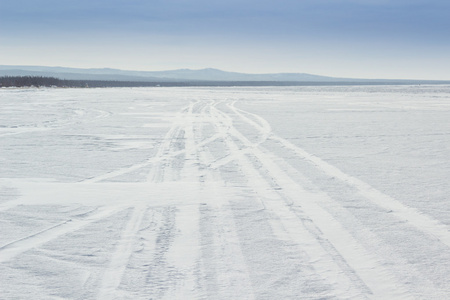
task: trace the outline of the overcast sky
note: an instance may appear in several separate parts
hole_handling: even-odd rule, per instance
[[[134,70],[160,70],[184,68],[200,69],[208,67],[247,73],[296,72],[340,77],[373,78],[450,79],[450,0],[222,0],[0,0],[0,65],[40,65],[88,68],[107,67]]]

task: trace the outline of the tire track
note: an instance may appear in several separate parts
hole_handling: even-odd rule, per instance
[[[164,166],[163,162],[166,160],[172,158],[169,154],[171,149],[170,147],[172,142],[178,135],[180,131],[180,127],[182,119],[182,115],[186,109],[183,109],[177,116],[175,121],[172,126],[163,139],[160,145],[159,145],[157,153],[154,157],[159,158],[154,164],[152,168],[147,177],[147,181],[152,182],[160,182],[164,180]]]
[[[147,210],[146,206],[138,206],[133,208],[133,213],[125,229],[122,233],[121,238],[110,260],[110,264],[104,274],[97,299],[107,299],[105,300],[113,299],[117,289],[121,282],[122,277],[126,269],[133,251],[133,247],[137,239],[138,232],[144,216]]]
[[[63,235],[79,230],[89,224],[108,217],[125,209],[124,207],[112,207],[101,209],[99,213],[92,215],[80,220],[69,220],[47,229],[10,243],[1,247],[0,250],[0,263],[8,261],[20,254],[44,244]]]
[[[207,285],[206,291],[209,298],[224,299],[253,299],[255,298],[251,284],[248,268],[243,255],[233,215],[230,209],[229,199],[220,193],[221,178],[217,170],[209,167],[204,170],[202,185],[208,189],[208,198],[211,200],[206,204],[200,206],[200,221],[203,226],[200,226],[201,240],[205,242],[202,246],[202,260],[208,264],[204,268],[204,276],[208,275],[206,279]],[[206,147],[198,150],[200,165],[207,165],[208,162],[213,160],[212,155]],[[207,106],[203,107],[201,114],[203,120],[210,120],[213,126],[215,125],[210,112],[210,106],[215,104],[213,100]]]
[[[122,277],[133,254],[133,246],[138,241],[139,229],[147,209],[145,205],[134,207],[133,213],[126,227],[122,233],[122,236],[115,251],[110,260],[110,264],[104,275],[99,291],[97,299],[110,299],[114,298],[116,292],[121,283]],[[165,180],[163,162],[174,157],[172,147],[174,140],[179,136],[185,115],[192,111],[193,103],[191,103],[189,107],[178,114],[174,123],[166,134],[158,148],[156,156],[144,163],[135,165],[130,168],[121,169],[112,173],[106,174],[104,176],[95,178],[96,180],[102,180],[111,176],[115,176],[126,173],[132,169],[138,169],[151,163],[155,164],[147,177],[148,181],[157,182],[161,182]],[[146,244],[147,251],[152,249],[154,253],[157,246],[158,240],[154,240],[155,244]],[[166,289],[159,292],[167,293]],[[168,253],[161,253],[165,257]],[[96,182],[92,180],[89,182]],[[164,249],[167,251],[170,249]],[[152,273],[152,279],[154,274]],[[152,292],[156,292],[157,289]]]
[[[267,153],[256,147],[233,126],[231,117],[220,111],[215,109],[229,134],[237,139],[248,147],[253,148],[253,155],[266,169],[280,188],[280,193],[284,195],[290,206],[294,203],[300,206],[305,213],[319,230],[320,234],[310,240],[312,244],[317,243],[316,238],[328,240],[351,268],[370,290],[373,297],[388,299],[397,298],[409,298],[407,290],[400,285],[387,269],[382,266],[377,258],[372,255],[353,238],[332,215],[315,203],[314,199],[319,196],[305,190],[287,174],[274,163],[275,155]],[[334,272],[325,276],[327,278],[336,278],[340,280],[348,276],[341,271],[334,258],[325,253],[324,257],[318,257],[317,263],[322,263],[325,257],[329,257],[329,261],[323,265],[317,264],[318,269],[325,274],[331,272],[325,268],[335,266]],[[240,163],[248,173],[248,178],[258,178],[259,174],[256,170],[252,170],[251,162],[241,155]],[[286,204],[280,205],[274,201],[267,201],[266,206],[273,204],[273,212],[280,212]],[[352,291],[352,285],[346,280],[338,284],[333,283],[338,292],[343,286]],[[302,225],[291,224],[285,228],[296,228],[291,232],[294,237],[298,234],[298,230],[302,230]],[[324,249],[320,246],[315,246],[313,251],[307,252],[317,258],[316,251],[323,253]],[[231,139],[227,137],[227,144],[232,148],[232,152],[237,150]],[[262,183],[256,183],[258,187]],[[285,210],[286,214],[291,210]]]
[[[163,138],[156,154],[143,162],[119,169],[100,175],[80,181],[82,183],[94,183],[124,175],[126,174],[151,165],[157,165],[156,169],[160,172],[162,167],[161,163],[167,160],[170,160],[178,156],[186,153],[186,149],[178,150],[170,150],[170,145],[176,138],[180,132],[180,127],[183,121],[183,115],[181,111],[176,117],[176,120]],[[213,142],[219,138],[221,138],[221,134],[216,134],[199,142],[197,147],[201,147]],[[152,177],[157,176],[155,173],[150,173],[148,176],[148,181],[152,181]],[[190,109],[188,108],[182,110],[185,111]],[[152,172],[158,172],[155,170]]]
[[[164,299],[169,289],[173,287],[179,279],[180,275],[177,269],[172,266],[168,261],[167,254],[170,248],[173,247],[173,243],[176,230],[175,226],[176,222],[175,218],[176,208],[168,206],[161,208],[161,215],[157,221],[157,229],[151,242],[147,244],[145,249],[142,252],[148,253],[149,257],[144,257],[147,259],[144,282],[142,283],[145,293],[141,298],[150,299]],[[148,247],[150,243],[150,250]]]
[[[179,276],[172,286],[171,285],[163,297],[168,299],[195,299],[199,298],[201,292],[198,285],[198,280],[200,256],[200,235],[199,231],[200,213],[198,205],[180,205],[175,212],[175,226],[177,231],[174,237],[173,244],[168,249],[166,255],[168,263],[174,268]],[[184,145],[186,153],[184,164],[181,171],[181,180],[190,181],[192,185],[196,185],[195,193],[200,197],[200,181],[198,153],[198,149],[195,142],[194,127],[194,118],[193,114],[194,108],[198,102],[191,102],[183,119],[182,128],[184,132]]]
[[[238,162],[247,179],[249,185],[257,194],[262,204],[263,209],[271,211],[273,215],[280,215],[279,220],[279,224],[272,218],[271,225],[278,237],[284,240],[294,240],[308,255],[312,264],[324,281],[332,279],[336,282],[329,282],[335,291],[342,290],[351,295],[359,294],[359,291],[355,290],[354,285],[342,271],[333,259],[323,249],[317,241],[316,237],[312,235],[306,230],[301,222],[292,212],[287,209],[285,204],[279,202],[279,195],[269,187],[265,180],[248,159],[239,149],[229,135],[225,140],[226,145]],[[218,126],[224,126],[221,130],[230,131],[232,126],[230,117],[218,111],[214,112]]]
[[[148,292],[147,296],[159,299],[163,298],[172,299],[195,299],[199,297],[198,279],[200,255],[199,248],[199,212],[198,205],[191,205],[187,203],[182,205],[165,207],[161,225],[154,241],[150,246],[147,242],[144,251],[152,255],[150,267],[146,272],[145,288]],[[176,124],[169,131],[160,146],[156,155],[164,161],[175,157],[174,152],[185,153],[186,157],[184,164],[178,170],[171,170],[172,172],[181,171],[183,175],[182,180],[188,180],[199,186],[198,163],[197,147],[194,140],[193,115],[194,108],[197,102],[191,102],[188,108],[184,109],[182,115],[180,114]],[[164,173],[164,164],[155,164],[147,179],[153,182],[163,182],[174,179]],[[180,151],[174,151],[173,147],[177,145],[177,138],[182,136],[184,149]],[[121,268],[127,261],[123,260]],[[200,190],[194,189],[195,194]]]
[[[193,111],[196,103],[191,103],[186,114],[185,113],[183,127],[185,135],[185,144],[184,142],[185,150],[185,159],[183,169],[184,177],[188,180],[192,180],[197,183],[199,178],[198,161],[198,149],[195,142],[194,131],[194,120]]]
[[[314,155],[309,153],[285,139],[271,134],[270,139],[276,141],[294,153],[299,157],[311,163],[327,175],[340,180],[345,183],[357,189],[359,194],[385,210],[399,219],[407,223],[428,235],[436,238],[449,247],[450,247],[450,231],[448,227],[440,222],[414,208],[409,207],[403,204],[399,201],[379,191],[363,181],[345,173]],[[254,114],[235,108],[234,103],[229,107],[239,116],[248,123],[264,134],[268,134],[267,123],[263,118]],[[243,112],[256,118],[260,121],[261,125],[257,124],[243,115]]]
[[[147,208],[144,204],[133,209],[133,213],[127,225],[123,231],[121,238],[110,260],[109,266],[105,271],[103,279],[99,288],[97,299],[113,299],[121,282],[126,269],[133,254],[133,247],[138,239],[140,226],[143,220]],[[183,111],[177,115],[176,120],[166,134],[158,148],[156,155],[145,163],[137,164],[131,167],[118,170],[89,180],[89,182],[94,182],[108,178],[114,177],[145,166],[151,163],[155,164],[147,177],[148,181],[157,182],[164,181],[164,169],[161,163],[169,158],[173,158],[174,154],[170,155],[173,142],[180,134],[182,122],[184,118],[182,112],[187,109],[183,109]],[[153,253],[157,246],[158,240],[155,240],[153,245],[146,244],[147,251],[153,249]],[[187,111],[188,113],[192,108],[192,102]],[[162,255],[166,255],[164,252]]]
[[[186,150],[184,149],[177,151],[173,151],[168,154],[164,156],[157,156],[150,158],[145,161],[141,163],[132,165],[133,166],[126,167],[116,170],[94,177],[90,178],[80,181],[80,183],[94,183],[120,176],[154,164],[159,163],[167,159],[172,159],[179,155],[185,154]],[[216,134],[198,143],[199,147],[207,145],[222,137],[222,134]],[[2,209],[0,205],[0,210]]]
[[[326,174],[336,178],[357,189],[360,194],[366,198],[391,214],[395,215],[399,219],[407,223],[428,235],[433,236],[449,247],[450,247],[450,232],[448,227],[440,222],[414,208],[409,207],[403,204],[399,201],[379,191],[368,184],[350,175],[346,174],[337,168],[327,163],[321,159],[299,148],[288,141],[278,137],[272,137],[272,139],[276,140],[302,158],[312,163]]]

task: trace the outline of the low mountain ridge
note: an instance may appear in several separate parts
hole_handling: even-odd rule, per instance
[[[132,82],[137,86],[141,83],[146,86],[150,83],[171,86],[230,86],[234,85],[247,86],[282,85],[350,85],[355,84],[359,85],[363,84],[374,85],[385,84],[389,85],[402,84],[450,84],[450,81],[440,80],[380,79],[364,79],[331,77],[304,73],[277,73],[255,74],[230,72],[212,68],[208,68],[196,70],[188,69],[183,69],[160,71],[142,71],[124,70],[108,68],[93,68],[89,69],[60,67],[38,66],[26,66],[0,65],[0,76],[33,76],[52,77],[62,80],[103,81]]]
[[[253,74],[223,71],[218,69],[210,68],[196,70],[188,69],[182,69],[162,71],[139,71],[123,70],[107,68],[98,68],[88,69],[57,67],[35,66],[14,66],[0,65],[0,76],[49,76],[64,79],[78,80],[83,79],[95,80],[148,81],[160,82],[187,81],[308,81],[315,82],[328,81],[326,82],[349,80],[347,79],[330,77],[303,73],[281,73]],[[354,81],[357,79],[348,79]]]

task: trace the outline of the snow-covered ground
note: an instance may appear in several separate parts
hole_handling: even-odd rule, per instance
[[[0,299],[449,299],[450,286],[450,86],[361,86],[347,87],[64,89],[2,89],[0,94]]]

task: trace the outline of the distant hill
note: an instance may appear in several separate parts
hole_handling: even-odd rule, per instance
[[[316,75],[304,73],[284,73],[252,74],[222,71],[217,69],[209,68],[197,70],[185,69],[162,71],[135,71],[106,68],[99,68],[89,69],[58,67],[36,66],[16,66],[0,65],[0,76],[35,76],[52,77],[64,80],[118,81],[122,82],[149,83],[160,83],[166,85],[217,85],[221,82],[228,85],[234,84],[241,85],[264,85],[265,82],[277,85],[304,85],[308,83],[321,85],[325,84],[406,84],[433,83],[438,84],[443,83],[450,84],[450,81],[403,80],[381,79],[366,79],[340,78]]]
[[[150,82],[148,81],[156,82],[160,81],[164,82],[171,81],[170,79],[159,78],[157,77],[121,74],[121,70],[103,69],[79,69],[73,68],[51,67],[11,66],[0,66],[0,76],[37,76],[52,77],[65,80],[94,80],[117,81]]]
[[[58,67],[34,66],[16,66],[0,65],[0,76],[41,76],[54,77],[62,79],[81,80],[108,80],[131,81],[173,82],[174,81],[273,81],[284,81],[321,82],[344,81],[355,81],[358,79],[348,79],[323,76],[301,73],[252,74],[229,72],[211,68],[197,70],[185,69],[162,71],[132,71],[106,68],[100,69],[86,69]]]

